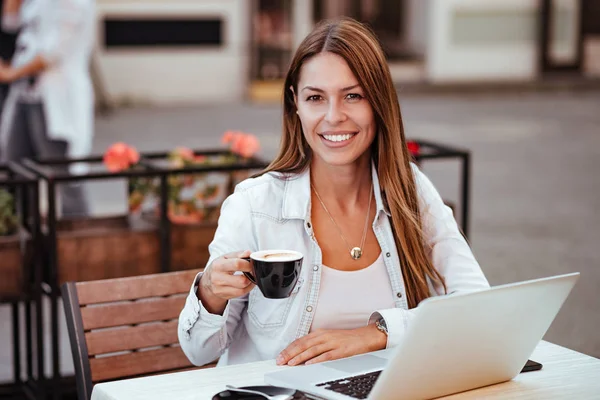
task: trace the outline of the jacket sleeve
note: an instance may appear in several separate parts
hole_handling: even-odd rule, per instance
[[[476,291],[489,288],[489,284],[483,273],[470,248],[459,229],[450,208],[445,205],[439,194],[431,182],[417,167],[413,165],[413,171],[415,179],[427,249],[434,266],[444,279],[446,284],[447,292],[445,293],[441,285],[430,287],[432,296]],[[416,309],[406,310],[398,308],[385,310],[379,310],[371,316],[370,323],[379,318],[384,319],[388,329],[388,348],[393,347],[400,343],[404,334],[410,325],[411,320],[418,311],[418,306]]]
[[[40,36],[40,53],[46,61],[52,64],[59,63],[63,60],[65,56],[74,51],[77,45],[81,40],[81,33],[86,23],[90,23],[94,20],[90,16],[94,9],[94,4],[92,0],[55,0],[55,3],[46,16],[47,20],[44,24],[45,28],[43,32]]]
[[[184,307],[180,314],[178,328],[178,337],[182,350],[193,364],[202,365],[215,361],[229,346],[247,305],[248,295],[229,301],[222,316],[209,313],[196,296],[197,284],[203,273],[199,273],[194,280]],[[207,264],[207,270],[216,258],[231,252],[254,249],[256,241],[252,224],[250,206],[245,192],[237,191],[223,202],[216,232],[213,240],[209,246],[210,258]]]

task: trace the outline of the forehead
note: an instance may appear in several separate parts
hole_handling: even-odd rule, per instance
[[[341,88],[350,86],[359,83],[356,77],[352,72],[345,59],[336,54],[328,52],[322,52],[312,57],[302,65],[300,72],[298,84],[298,90],[302,90],[304,86],[318,87],[324,90],[330,89],[335,90]]]

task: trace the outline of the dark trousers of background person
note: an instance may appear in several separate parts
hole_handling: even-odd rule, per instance
[[[0,83],[0,115],[2,114],[3,106],[6,99],[7,98],[10,86],[2,83],[1,85]]]
[[[64,158],[68,153],[68,142],[63,140],[53,140],[48,137],[44,108],[42,102],[31,98],[28,94],[30,83],[26,80],[22,80],[11,85],[9,93],[5,101],[0,124],[0,160],[4,162],[15,161],[28,157],[35,158]],[[61,213],[63,217],[73,217],[86,216],[89,212],[85,192],[83,186],[77,183],[59,184],[59,190],[61,201]]]

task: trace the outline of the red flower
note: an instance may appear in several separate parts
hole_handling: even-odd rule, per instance
[[[103,157],[103,161],[107,169],[112,172],[118,172],[129,168],[137,163],[140,158],[138,151],[134,148],[122,142],[118,142],[108,148]]]
[[[231,147],[231,151],[245,158],[250,158],[259,150],[260,146],[258,139],[252,135],[249,134],[240,136],[234,142]]]
[[[420,155],[419,154],[420,150],[420,146],[417,142],[413,141],[407,141],[407,147],[410,153],[414,156]]]
[[[249,158],[253,156],[260,148],[260,143],[256,136],[242,132],[238,131],[226,131],[222,138],[222,144],[229,144],[231,152],[239,155],[245,158]]]
[[[229,144],[233,142],[234,140],[241,132],[237,131],[226,131],[223,135],[221,140],[223,144]]]

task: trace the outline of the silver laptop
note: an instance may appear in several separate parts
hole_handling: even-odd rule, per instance
[[[420,304],[403,341],[395,348],[324,363],[307,366],[291,367],[265,375],[265,383],[297,389],[323,399],[376,399],[381,400],[430,399],[510,380],[518,374],[549,327],[579,277],[578,273],[564,275],[499,286],[477,292],[429,298]]]

